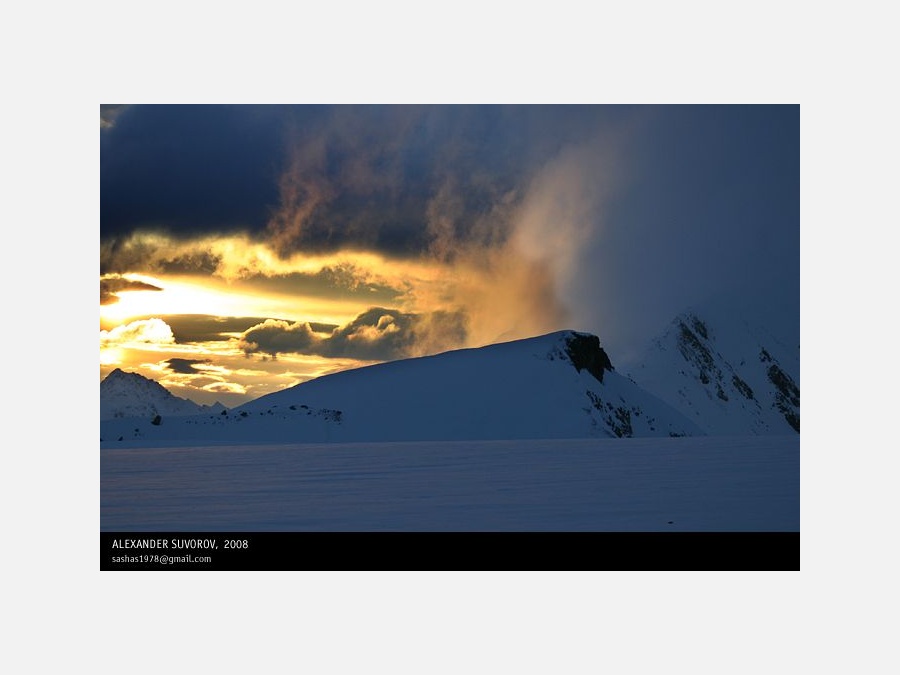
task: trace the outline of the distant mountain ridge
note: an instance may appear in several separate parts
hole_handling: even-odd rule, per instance
[[[154,426],[110,419],[101,424],[101,437],[107,440],[175,441],[189,439],[217,442],[332,442],[609,437],[636,437],[702,435],[704,431],[694,422],[616,371],[597,336],[573,331],[561,331],[539,337],[375,365],[325,376],[256,399],[222,415],[208,414],[162,421]]]
[[[208,413],[219,413],[226,409],[220,402],[210,406],[200,405],[189,400],[175,396],[159,383],[136,373],[125,372],[117,368],[100,382],[100,400],[101,420],[120,418],[144,417],[150,419],[156,416],[187,416]]]

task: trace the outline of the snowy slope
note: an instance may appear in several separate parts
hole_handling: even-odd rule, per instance
[[[166,441],[219,442],[318,442],[617,437],[661,437],[703,434],[700,428],[666,404],[614,370],[596,335],[564,331],[535,338],[387,363],[325,376],[257,399],[224,414],[165,420],[160,425],[132,424],[128,419],[101,424],[101,436],[105,442],[122,440],[143,445]]]
[[[100,398],[101,420],[119,418],[145,418],[151,421],[156,415],[165,416],[186,416],[204,413],[219,413],[226,408],[220,403],[210,406],[200,405],[186,399],[176,397],[161,385],[153,380],[136,373],[125,372],[120,369],[115,369],[100,383]]]
[[[662,335],[653,341],[631,372],[633,379],[693,420],[709,434],[779,434],[800,433],[799,394],[799,342],[792,325],[781,331],[778,324],[763,324],[751,314],[729,309],[720,305],[687,311],[677,317]]]
[[[789,436],[702,437],[654,439],[591,439],[391,443],[262,445],[214,447],[120,449],[116,446],[101,450],[101,489],[100,522],[102,531],[444,531],[800,531],[800,438],[792,432]]]

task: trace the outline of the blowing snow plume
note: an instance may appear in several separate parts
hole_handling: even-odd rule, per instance
[[[534,148],[512,131],[524,131],[530,121],[517,118],[516,111],[494,109],[494,118],[472,123],[472,111],[424,108],[381,111],[373,116],[341,114],[306,136],[295,132],[289,165],[280,180],[281,205],[267,224],[267,240],[280,257],[288,258],[300,251],[335,252],[374,251],[383,257],[372,273],[391,279],[404,289],[398,309],[421,316],[465,316],[465,329],[457,342],[441,346],[468,346],[537,334],[564,327],[571,317],[563,296],[573,281],[580,250],[597,229],[604,202],[611,190],[617,153],[606,135],[591,125],[574,125],[585,136],[576,141],[557,127]],[[421,276],[391,273],[412,263],[429,271]],[[415,341],[406,345],[405,356],[428,350]]]

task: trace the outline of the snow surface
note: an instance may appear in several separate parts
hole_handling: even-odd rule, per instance
[[[394,443],[261,445],[101,450],[101,531],[756,531],[800,531],[800,468],[799,435],[785,436],[664,438],[660,439],[584,439]]]
[[[600,371],[597,365],[605,356],[596,337],[567,330],[540,337],[376,365],[325,376],[255,400],[222,414],[210,414],[178,419],[162,419],[159,425],[151,425],[146,417],[103,421],[101,425],[102,448],[124,443],[135,447],[181,442],[188,445],[208,443],[333,442],[619,437],[661,437],[703,434],[699,426],[613,369]],[[575,367],[573,343],[583,359],[595,365]]]

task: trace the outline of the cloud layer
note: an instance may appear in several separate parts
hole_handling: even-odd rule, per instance
[[[275,357],[280,353],[314,354],[331,358],[350,358],[368,361],[382,361],[445,351],[465,342],[465,317],[460,313],[435,312],[427,315],[404,313],[397,310],[375,307],[361,314],[352,321],[327,333],[317,330],[308,322],[289,322],[270,319],[246,331],[239,342],[240,348],[247,354],[263,353]]]
[[[161,291],[161,288],[145,282],[123,278],[119,275],[110,275],[108,276],[102,276],[100,280],[100,304],[103,305],[113,304],[119,301],[118,293],[131,290],[150,291]]]
[[[152,318],[145,320],[139,320],[118,326],[110,330],[100,330],[100,337],[101,348],[122,344],[134,343],[157,344],[175,344],[175,339],[171,329],[165,321],[157,318]]]

